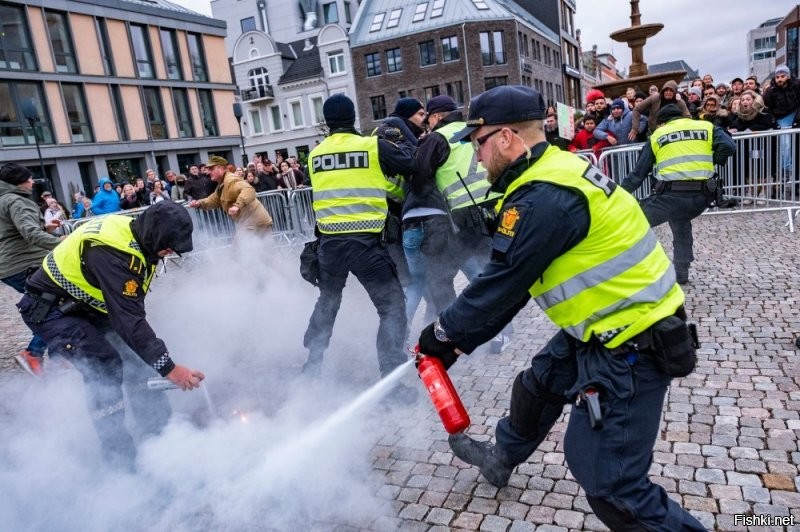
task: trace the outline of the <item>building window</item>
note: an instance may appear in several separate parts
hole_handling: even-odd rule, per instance
[[[387,67],[387,72],[397,72],[403,70],[401,48],[395,48],[386,51]]]
[[[140,25],[130,24],[131,37],[134,51],[134,55],[137,66],[138,76],[142,78],[154,78],[154,72],[150,45],[146,27]]]
[[[482,64],[485,66],[496,64],[506,64],[506,56],[504,46],[503,31],[495,31],[493,32],[481,32],[479,35],[481,50]]]
[[[320,96],[314,96],[310,98],[312,113],[313,121],[312,119],[313,124],[317,124],[324,123],[323,106],[323,98]]]
[[[0,141],[3,146],[9,146],[35,144],[34,134],[38,135],[40,143],[53,144],[53,135],[49,117],[44,106],[44,99],[41,85],[37,84],[14,81],[14,83],[6,82],[0,82]],[[35,110],[39,118],[32,129],[22,110],[29,105]]]
[[[280,131],[283,129],[281,113],[279,106],[270,106],[271,127],[272,131]]]
[[[541,49],[541,43],[538,41],[533,41],[533,59],[541,62],[542,58]]]
[[[372,53],[365,56],[366,60],[367,75],[368,77],[380,75],[382,73],[381,68],[381,62],[379,53]]]
[[[387,117],[385,97],[382,95],[370,98],[373,118],[374,121],[381,120]]]
[[[479,10],[487,10],[490,8],[489,7],[484,0],[472,0],[475,7]]]
[[[259,135],[264,133],[262,124],[260,110],[256,108],[249,111],[249,115],[250,129],[251,135]]]
[[[204,52],[201,35],[194,33],[187,33],[187,39],[190,58],[192,66],[193,78],[196,81],[208,81],[208,76],[206,64],[204,56]]]
[[[81,143],[92,142],[93,138],[90,125],[90,120],[86,111],[86,105],[84,95],[81,86],[77,84],[62,84],[62,90],[73,143]]]
[[[105,74],[109,76],[115,76],[115,67],[111,53],[110,43],[109,39],[106,19],[100,18],[95,19],[95,24],[98,37],[98,41],[100,52]]]
[[[177,121],[179,136],[181,138],[195,137],[194,130],[189,106],[187,89],[179,88],[172,88],[173,97],[173,101],[177,117]]]
[[[441,39],[442,48],[442,52],[443,62],[446,62],[458,60],[460,58],[458,42],[458,36],[449,36]]]
[[[442,16],[445,2],[445,0],[434,0],[432,5],[430,18],[433,19]]]
[[[375,14],[369,29],[369,32],[375,32],[380,30],[385,17],[385,12],[381,12]]]
[[[503,86],[508,84],[508,76],[497,76],[495,77],[490,77],[484,78],[485,86],[485,91],[495,87],[499,86]]]
[[[463,81],[454,81],[452,82],[448,82],[445,84],[446,94],[454,100],[458,106],[464,106],[464,102]]]
[[[550,66],[551,66],[551,52],[550,48],[546,45],[544,45],[544,61],[545,65]]]
[[[345,64],[345,60],[344,55],[342,49],[337,51],[328,53],[328,58],[330,69],[331,75],[338,74],[342,74],[346,73]]]
[[[218,136],[217,122],[215,116],[215,111],[213,101],[212,90],[198,90],[198,94],[201,119],[203,127],[204,136]]]
[[[163,112],[163,108],[158,87],[142,87],[144,98],[146,111],[149,122],[151,139],[167,139],[166,125]]]
[[[395,9],[390,12],[388,21],[387,22],[387,29],[396,27],[399,25],[399,21],[403,10],[401,8]]]
[[[240,24],[242,33],[250,31],[256,31],[256,26],[255,17],[248,17],[240,20]]]
[[[440,95],[440,90],[438,85],[434,86],[424,87],[424,97],[426,103],[435,97]]]
[[[291,123],[291,127],[295,129],[298,128],[304,127],[304,119],[302,109],[301,101],[299,100],[288,101],[288,104],[290,109]]]
[[[426,41],[419,44],[420,58],[420,62],[421,66],[426,66],[436,64],[436,57],[435,44],[433,40]]]
[[[160,29],[161,44],[165,61],[168,79],[177,80],[183,79],[178,46],[176,31],[172,29]]]
[[[269,86],[269,75],[267,70],[263,67],[259,67],[248,71],[248,78],[250,87],[253,93],[252,97],[246,99],[262,98],[273,95],[271,89]]]
[[[127,121],[122,102],[121,91],[119,85],[111,85],[111,95],[114,113],[115,115],[115,122],[117,126],[120,140],[125,141],[129,140],[129,136],[127,128]]]
[[[418,4],[417,3],[416,7],[412,22],[418,22],[424,20],[428,5],[428,2],[422,2]]]
[[[347,23],[348,25],[352,23],[351,12],[351,4],[348,0],[343,3],[344,7],[346,25]]]
[[[37,66],[26,19],[24,6],[19,7],[5,4],[0,4],[0,52],[0,70],[37,70]]]
[[[56,68],[56,72],[71,73],[76,73],[77,69],[74,51],[72,43],[66,14],[60,12],[46,11],[45,15],[48,28],[49,37],[55,60]]]
[[[323,4],[323,19],[325,24],[339,23],[338,11],[337,6],[335,2],[331,2],[329,3]]]

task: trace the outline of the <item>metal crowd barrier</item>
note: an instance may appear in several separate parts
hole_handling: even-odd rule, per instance
[[[579,150],[572,153],[584,159],[591,164],[598,167],[598,161],[596,156],[593,150]]]
[[[725,197],[735,198],[739,202],[736,207],[725,209],[709,209],[703,214],[721,214],[786,210],[788,218],[787,226],[794,233],[794,218],[800,210],[800,181],[798,177],[798,156],[800,152],[800,129],[791,129],[732,134],[738,151],[724,166],[718,166],[717,171],[722,180]],[[621,183],[624,178],[635,166],[642,143],[615,148],[605,148],[598,159],[597,166],[617,183]],[[651,183],[647,179],[635,194],[640,199],[650,194]]]

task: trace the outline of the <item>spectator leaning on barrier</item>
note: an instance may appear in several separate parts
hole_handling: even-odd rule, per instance
[[[28,269],[39,265],[48,252],[61,243],[61,238],[50,233],[60,227],[60,222],[52,222],[48,227],[43,224],[42,215],[36,204],[29,196],[33,187],[33,178],[31,173],[26,167],[13,163],[6,163],[0,169],[0,281],[23,294]],[[24,351],[14,357],[26,371],[39,376],[43,369],[43,356],[48,344],[40,337],[35,334]]]
[[[491,337],[528,303],[531,296],[560,329],[513,382],[509,415],[496,422],[495,445],[474,440],[462,432],[448,437],[454,456],[479,468],[482,475],[496,487],[506,487],[513,469],[527,459],[545,439],[567,403],[574,403],[563,443],[568,466],[598,518],[612,530],[706,530],[648,477],[665,395],[672,376],[688,374],[694,366],[695,355],[682,306],[685,299],[667,257],[633,197],[588,162],[547,144],[543,132],[544,102],[539,92],[524,86],[500,86],[479,95],[470,102],[467,125],[450,140],[470,139],[486,167],[493,190],[502,194],[491,260],[484,270],[419,338],[420,353],[440,358],[447,367]],[[664,335],[678,342],[673,356],[682,362],[680,370],[662,364],[668,354],[655,347]]]
[[[778,127],[784,129],[800,126],[800,81],[791,77],[789,68],[785,65],[780,65],[775,69],[774,81],[764,93],[763,98],[765,104],[775,119]],[[795,168],[795,161],[792,152],[792,138],[788,135],[781,135],[780,140],[780,158],[782,178],[786,180],[793,179],[793,172]]]
[[[596,127],[596,117],[592,114],[588,114],[583,117],[583,128],[575,133],[572,141],[568,147],[568,151],[575,151],[592,149],[596,156],[599,156],[600,150],[611,145],[607,141],[596,139],[593,134]]]
[[[265,208],[257,198],[255,189],[242,178],[226,171],[228,163],[224,158],[217,156],[212,156],[206,164],[213,181],[218,184],[215,192],[203,200],[193,200],[188,203],[189,207],[205,210],[220,208],[232,218],[236,224],[237,236],[241,230],[260,235],[268,234],[272,229],[273,220]]]
[[[185,390],[197,388],[204,377],[202,373],[174,363],[163,341],[157,337],[146,320],[145,299],[159,260],[172,252],[182,253],[192,251],[192,221],[185,208],[172,202],[162,202],[145,210],[135,219],[122,215],[109,215],[88,222],[77,228],[43,260],[41,266],[26,282],[26,293],[17,305],[26,324],[73,364],[83,377],[89,412],[100,440],[103,457],[111,466],[130,471],[135,467],[136,447],[125,425],[125,407],[122,388],[123,376],[127,382],[134,372],[139,381],[125,389],[138,424],[145,434],[155,434],[165,426],[170,413],[169,402],[165,397],[146,388],[145,380],[159,374]],[[136,364],[127,363],[123,372],[123,356],[114,344],[123,341],[137,354]]]
[[[187,200],[200,200],[208,196],[207,188],[208,190],[207,177],[201,173],[197,164],[192,164],[189,168],[189,172],[185,186],[184,193]]]
[[[622,182],[622,187],[629,192],[635,191],[655,168],[656,184],[651,195],[640,202],[651,228],[668,221],[673,234],[673,259],[677,282],[681,284],[688,283],[690,263],[694,260],[693,251],[692,219],[700,215],[716,198],[716,187],[721,186],[715,179],[714,165],[724,165],[736,151],[736,147],[730,135],[723,129],[707,122],[685,118],[677,105],[667,105],[659,110],[657,117],[658,126],[642,149],[635,167]]]
[[[635,139],[646,127],[646,122],[642,116],[637,122],[633,122],[633,114],[628,108],[626,103],[621,99],[617,99],[612,102],[611,109],[611,114],[596,127],[593,133],[594,137],[599,140],[604,140],[613,146],[624,145],[631,142],[630,138]],[[630,136],[629,133],[635,133]]]

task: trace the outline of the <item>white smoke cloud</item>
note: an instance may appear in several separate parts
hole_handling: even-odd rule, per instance
[[[79,374],[74,370],[35,381],[17,373],[0,387],[0,446],[0,530],[94,531],[121,530],[266,530],[333,529],[337,524],[368,523],[392,511],[386,501],[375,498],[384,479],[370,467],[370,447],[382,437],[381,425],[369,417],[383,391],[373,392],[358,412],[336,415],[330,427],[332,412],[349,404],[379,378],[374,343],[378,317],[362,288],[355,281],[346,289],[332,343],[323,366],[323,379],[313,382],[298,375],[307,354],[301,340],[318,292],[299,278],[296,256],[283,259],[277,250],[269,264],[229,249],[179,266],[168,265],[167,273],[158,278],[148,299],[149,322],[167,344],[176,363],[203,371],[216,416],[210,415],[202,391],[167,391],[173,406],[173,419],[161,435],[140,443],[136,474],[123,474],[107,469],[100,456],[99,445],[84,403],[84,390]]]

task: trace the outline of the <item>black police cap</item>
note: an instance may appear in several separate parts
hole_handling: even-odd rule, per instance
[[[543,98],[539,92],[529,87],[517,85],[507,85],[493,88],[472,99],[470,103],[466,127],[456,133],[451,137],[450,142],[463,141],[474,131],[484,125],[512,123],[535,120],[544,120],[547,108]]]

